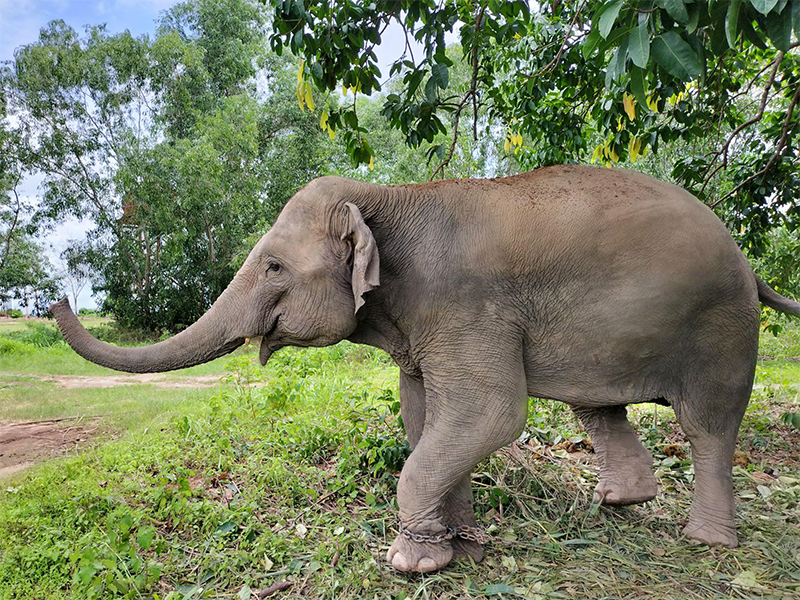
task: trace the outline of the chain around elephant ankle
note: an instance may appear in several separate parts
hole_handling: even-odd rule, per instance
[[[439,543],[450,540],[456,537],[480,543],[487,543],[491,538],[481,529],[477,527],[462,526],[458,527],[447,526],[444,532],[436,534],[421,534],[412,532],[403,526],[401,522],[398,522],[398,528],[400,534],[417,543]]]

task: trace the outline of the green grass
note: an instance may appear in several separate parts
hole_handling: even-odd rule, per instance
[[[611,510],[589,503],[598,472],[592,456],[563,449],[564,441],[581,442],[585,436],[564,404],[533,399],[524,438],[479,465],[472,481],[480,523],[495,537],[481,565],[454,564],[438,574],[408,576],[390,570],[382,559],[396,532],[395,481],[408,449],[398,422],[397,371],[382,353],[345,343],[328,349],[282,350],[264,370],[256,365],[253,349],[171,377],[219,374],[226,380],[215,387],[192,389],[140,385],[99,389],[64,389],[36,375],[108,375],[57,344],[0,355],[0,421],[101,415],[102,435],[79,452],[51,460],[0,484],[0,598],[170,598],[245,598],[248,592],[285,580],[291,584],[275,598],[656,598],[787,597],[800,594],[800,434],[780,422],[778,415],[800,404],[800,363],[780,359],[760,362],[753,398],[741,431],[739,447],[749,458],[749,465],[734,468],[741,547],[733,550],[696,546],[680,536],[681,523],[687,518],[694,476],[689,458],[674,455],[674,450],[689,451],[669,409],[643,405],[631,410],[637,429],[654,455],[662,493],[645,506]]]
[[[18,319],[0,318],[0,335],[4,335],[11,332],[24,331],[30,323],[43,323],[54,327],[52,320],[33,318],[22,318]],[[113,322],[109,317],[92,316],[78,317],[85,327],[92,327]]]

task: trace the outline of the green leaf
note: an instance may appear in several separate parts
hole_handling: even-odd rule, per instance
[[[707,62],[705,46],[695,34],[690,34],[688,37],[688,43],[698,58],[701,69],[699,80],[700,86],[705,85],[705,81],[707,73]]]
[[[245,584],[237,594],[237,598],[240,600],[250,600],[253,593],[249,585]]]
[[[702,74],[702,66],[697,56],[689,44],[673,31],[669,31],[653,39],[651,48],[655,61],[670,74],[682,80],[686,80],[698,77]]]
[[[700,7],[696,4],[691,4],[689,10],[689,18],[686,27],[688,33],[694,33],[698,27],[700,15]]]
[[[615,51],[607,67],[605,80],[605,84],[607,88],[622,75],[625,73],[625,68],[628,50],[628,41],[626,38]]]
[[[140,529],[137,535],[137,541],[140,547],[144,550],[148,550],[151,546],[156,534],[155,528],[151,527],[145,527]]]
[[[634,96],[641,107],[646,107],[646,95],[644,79],[644,73],[642,69],[635,66],[631,71],[630,89],[633,96]]]
[[[728,9],[726,17],[725,28],[726,35],[729,47],[734,48],[738,34],[738,23],[741,0],[731,0]]]
[[[791,11],[785,10],[778,14],[771,14],[765,21],[765,29],[768,37],[777,49],[784,52],[788,50],[791,43],[792,23],[792,16]]]
[[[795,38],[800,39],[800,2],[793,2],[791,6],[792,19]]]
[[[216,528],[213,532],[224,535],[233,531],[237,528],[236,523],[229,521],[224,523]]]
[[[607,38],[612,28],[623,5],[623,0],[617,0],[607,7],[603,12],[599,19],[598,30],[603,39]]]
[[[628,42],[629,54],[634,64],[638,67],[645,68],[649,60],[650,50],[650,43],[647,22],[645,21],[638,26],[632,29]]]
[[[585,39],[582,49],[582,54],[585,59],[589,57],[593,52],[597,46],[601,38],[599,32],[595,30],[592,30]]]
[[[745,18],[741,23],[742,35],[751,43],[762,50],[768,48],[765,42],[761,37],[760,33],[755,30],[750,20]]]
[[[484,594],[488,596],[504,594],[515,594],[514,588],[506,584],[494,584],[487,586],[484,590]]]
[[[437,89],[437,84],[435,79],[432,75],[426,83],[425,88],[425,97],[428,102],[432,104],[436,101]]]
[[[658,0],[657,4],[662,8],[665,9],[672,19],[679,23],[684,24],[689,21],[689,15],[683,0]]]
[[[433,66],[431,72],[431,77],[435,80],[438,87],[442,89],[446,89],[449,84],[449,73],[447,65],[443,63],[438,63]]]
[[[767,15],[775,6],[778,2],[778,0],[749,0],[751,5],[759,12],[764,15]]]

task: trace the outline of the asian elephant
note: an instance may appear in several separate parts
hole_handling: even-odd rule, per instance
[[[737,546],[731,471],[737,432],[751,392],[757,356],[759,303],[800,316],[800,304],[782,297],[758,278],[725,227],[711,210],[683,189],[635,172],[579,166],[555,166],[500,179],[444,181],[387,188],[329,176],[312,181],[288,202],[271,229],[260,239],[229,286],[201,319],[178,335],[149,347],[121,348],[98,342],[78,323],[65,298],[50,308],[69,344],[86,359],[123,372],[157,372],[193,366],[230,352],[251,337],[262,336],[260,362],[283,346],[325,346],[345,339],[385,349],[399,365],[401,410],[412,449],[398,483],[400,530],[386,557],[397,570],[425,572],[442,568],[458,555],[481,559],[470,487],[470,472],[481,459],[517,438],[525,426],[528,396],[561,400],[572,408],[590,435],[601,465],[594,501],[614,505],[646,502],[657,494],[651,457],[626,419],[626,404],[656,402],[672,407],[691,444],[696,474],[695,496],[684,535],[711,545]]]

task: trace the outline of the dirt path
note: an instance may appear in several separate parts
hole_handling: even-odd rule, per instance
[[[0,481],[27,468],[38,460],[52,457],[76,448],[86,442],[96,431],[97,427],[92,420],[67,418],[17,423],[0,424]]]
[[[38,381],[48,382],[66,389],[95,388],[105,388],[132,385],[152,385],[165,388],[183,388],[214,387],[220,383],[220,375],[210,375],[187,377],[182,377],[178,379],[167,379],[163,375],[151,374],[140,374],[97,376],[60,375],[34,375],[19,373],[1,373],[3,377],[34,378]],[[16,382],[6,382],[12,384]]]

